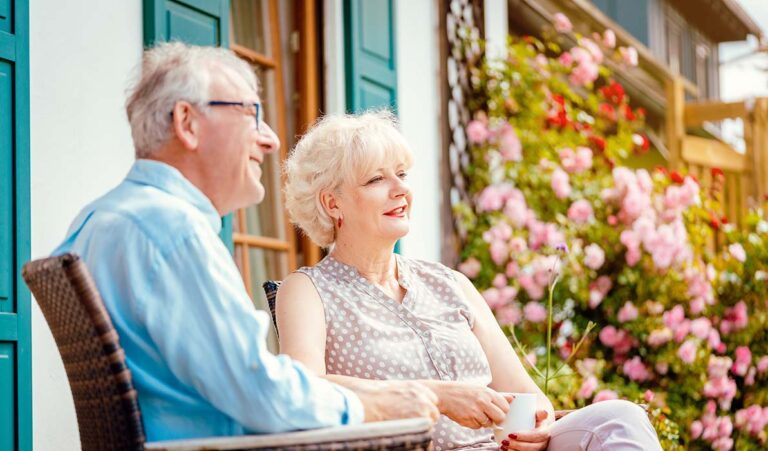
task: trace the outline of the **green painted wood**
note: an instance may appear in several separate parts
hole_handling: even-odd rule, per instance
[[[29,53],[29,0],[15,0],[14,30],[16,30],[17,48],[15,102],[15,197],[16,206],[15,231],[16,252],[14,291],[16,298],[16,309],[18,317],[17,364],[17,410],[18,450],[23,451],[33,450],[32,401],[32,356],[31,295],[21,275],[23,265],[31,259],[31,208],[30,189],[31,185],[30,168],[30,98]]]
[[[17,341],[19,336],[19,315],[16,313],[0,313],[0,342],[10,341],[9,342]]]
[[[144,0],[143,6],[144,22],[144,45],[149,48],[157,42],[176,40],[196,45],[229,47],[229,24],[230,4],[229,0]],[[235,252],[232,237],[232,214],[222,218],[222,229],[220,236],[231,252]]]
[[[345,0],[344,9],[345,61],[346,89],[346,107],[349,112],[360,112],[368,109],[385,107],[397,110],[397,72],[396,67],[394,5],[393,0]]]
[[[343,5],[344,29],[346,110],[355,114],[369,109],[388,108],[397,113],[397,74],[395,44],[396,25],[394,0],[345,0]],[[395,252],[400,253],[400,241],[395,244]]]
[[[0,0],[0,32],[13,33],[13,13],[11,5],[11,0]]]
[[[12,294],[14,240],[13,235],[13,222],[14,216],[13,203],[13,177],[7,176],[0,176],[0,312],[11,312],[15,311]],[[0,155],[0,174],[13,175],[13,156],[14,150],[13,135],[13,126],[14,118],[13,111],[14,62],[0,60],[0,113]]]
[[[6,382],[15,379],[16,375],[16,344],[13,342],[0,342],[0,381],[5,382],[0,384],[0,449],[5,450],[15,450],[17,430],[17,420],[15,392],[15,384]]]
[[[29,130],[29,16],[28,0],[0,0],[0,450],[11,449],[30,451],[32,446],[31,321],[30,294],[21,279],[21,267],[30,257],[30,184],[29,169],[30,153]]]

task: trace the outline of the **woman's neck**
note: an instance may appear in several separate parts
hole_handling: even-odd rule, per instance
[[[361,275],[375,284],[382,285],[397,279],[397,267],[394,253],[392,251],[392,246],[378,246],[374,249],[369,246],[350,246],[337,242],[332,251],[331,256],[342,263],[356,268]]]

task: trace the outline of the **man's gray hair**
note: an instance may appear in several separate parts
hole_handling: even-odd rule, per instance
[[[149,156],[163,146],[172,136],[171,125],[172,121],[171,112],[178,101],[184,100],[205,111],[209,100],[209,89],[212,71],[225,67],[233,70],[242,76],[246,83],[256,92],[258,87],[255,75],[249,64],[236,56],[231,50],[222,48],[193,46],[178,42],[162,43],[145,51],[143,55],[140,78],[130,90],[126,106],[137,158],[143,158]]]

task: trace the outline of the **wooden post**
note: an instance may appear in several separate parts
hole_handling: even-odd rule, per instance
[[[669,152],[669,167],[674,170],[681,168],[681,161],[682,143],[686,132],[684,122],[685,97],[683,83],[680,76],[676,75],[666,81],[667,106],[666,125],[667,145]]]
[[[768,98],[761,98],[756,100],[752,117],[753,121],[751,133],[751,141],[748,145],[752,152],[751,159],[754,163],[754,168],[753,172],[756,202],[759,206],[768,192]]]

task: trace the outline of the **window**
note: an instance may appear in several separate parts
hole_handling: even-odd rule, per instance
[[[258,308],[268,310],[262,284],[267,280],[281,280],[299,266],[315,263],[319,258],[319,250],[297,234],[283,208],[281,166],[289,151],[295,144],[303,128],[317,117],[317,104],[318,80],[313,69],[317,64],[314,2],[305,2],[301,5],[275,0],[231,0],[231,47],[236,54],[251,64],[259,80],[265,120],[276,132],[282,144],[279,153],[266,156],[262,166],[262,182],[267,190],[263,203],[235,212],[233,219],[233,240],[236,262],[243,276],[247,291]],[[271,351],[277,351],[276,335],[273,330],[267,340]],[[301,66],[301,77],[296,73]]]

